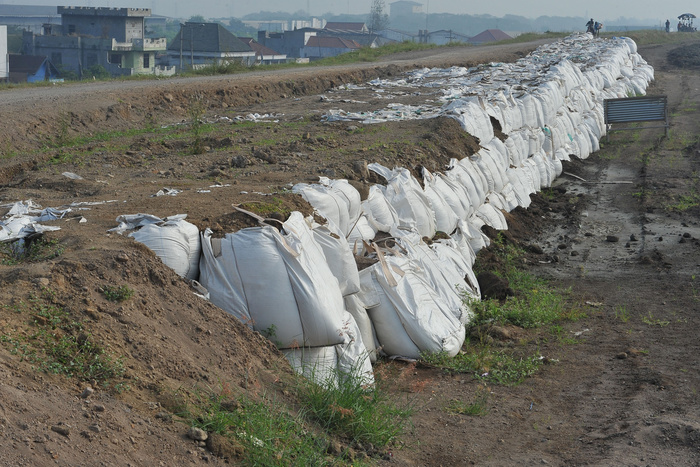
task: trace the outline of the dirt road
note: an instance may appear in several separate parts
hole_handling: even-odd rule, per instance
[[[418,160],[428,168],[439,168],[451,158],[472,154],[476,144],[451,120],[396,122],[353,129],[346,123],[322,123],[319,115],[339,103],[320,98],[331,86],[396,75],[409,68],[513,60],[538,44],[446,49],[435,55],[409,55],[370,65],[222,77],[24,89],[0,92],[0,115],[16,124],[0,129],[0,205],[27,198],[49,207],[75,202],[105,202],[73,214],[53,236],[63,248],[59,257],[27,264],[0,265],[0,322],[4,344],[0,349],[0,447],[7,465],[95,465],[96,457],[106,465],[223,465],[226,461],[184,437],[185,427],[168,416],[174,390],[197,382],[215,387],[223,381],[246,393],[286,395],[278,376],[288,374],[284,361],[264,339],[193,295],[186,283],[133,241],[107,232],[119,214],[146,212],[161,216],[185,212],[194,223],[223,231],[245,226],[247,220],[231,213],[231,203],[268,202],[254,192],[282,193],[287,184],[323,175],[361,182],[356,163],[364,161],[409,166]],[[698,342],[695,331],[700,321],[700,211],[698,204],[700,81],[696,70],[679,70],[665,59],[673,45],[643,47],[640,54],[656,68],[656,80],[648,93],[669,95],[672,129],[668,139],[657,129],[612,133],[611,142],[586,160],[569,163],[556,183],[567,194],[551,199],[540,196],[522,219],[521,239],[544,250],[529,263],[531,270],[569,288],[588,318],[556,328],[518,334],[501,345],[535,349],[553,363],[517,387],[488,386],[489,413],[479,418],[445,412],[451,399],[470,400],[485,387],[468,375],[448,375],[435,369],[389,364],[404,380],[394,397],[411,399],[417,409],[412,428],[390,452],[372,459],[372,463],[402,465],[698,465],[700,436]],[[94,394],[81,399],[86,383],[36,370],[37,364],[14,342],[31,332],[38,297],[45,307],[60,306],[117,355],[124,356],[127,372],[122,392],[98,388]],[[104,299],[105,284],[129,284],[136,297],[120,305]],[[186,124],[202,112],[209,121],[201,134],[202,154],[191,151],[197,137]],[[360,94],[342,106],[346,110],[367,108],[370,96]],[[274,114],[266,124],[235,119],[253,114]],[[183,190],[179,196],[152,196],[164,186]],[[63,172],[79,173],[83,180],[68,179]]]

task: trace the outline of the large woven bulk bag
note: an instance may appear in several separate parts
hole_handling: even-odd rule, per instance
[[[410,234],[399,238],[399,244],[405,251],[406,256],[417,263],[422,270],[423,276],[437,293],[446,303],[455,317],[465,324],[471,316],[468,309],[462,299],[461,293],[468,288],[463,276],[452,262],[445,262],[440,260],[435,251],[414,234]]]
[[[385,354],[414,358],[419,358],[423,352],[432,353],[444,352],[451,356],[457,355],[464,341],[465,335],[465,327],[452,313],[448,306],[421,275],[416,272],[416,267],[409,259],[387,256],[383,262],[361,271],[362,293],[364,303],[379,302],[376,306],[368,308],[368,313],[373,322],[377,337]],[[363,297],[371,297],[368,301]]]
[[[320,215],[329,220],[340,229],[340,230],[346,236],[350,227],[350,209],[347,197],[340,192],[322,184],[312,184],[300,183],[293,186],[292,191],[302,196]]]
[[[199,263],[201,252],[201,244],[199,228],[183,219],[174,219],[146,225],[128,235],[143,244],[153,251],[164,263],[182,277],[192,280],[197,280],[199,273]]]
[[[382,188],[378,185],[371,185],[367,199],[362,202],[362,208],[367,217],[369,223],[375,231],[390,232],[399,226],[399,217],[395,209],[387,199]]]
[[[327,226],[318,226],[313,229],[313,235],[314,239],[322,249],[330,270],[334,276],[338,281],[341,293],[344,296],[354,294],[359,291],[359,274],[356,262],[346,239],[334,233]]]
[[[200,262],[200,283],[209,290],[211,302],[237,317],[254,329],[268,335],[281,348],[335,345],[342,342],[341,334],[344,305],[338,281],[330,270],[322,249],[315,240],[301,213],[293,212],[283,226],[283,233],[270,226],[243,229],[219,239],[213,238],[210,230],[205,231],[202,238],[202,258]]]
[[[379,346],[373,325],[370,319],[364,304],[358,294],[344,296],[346,310],[352,315],[358,327],[366,353],[368,354],[372,363],[376,362],[379,350]]]
[[[426,195],[418,182],[407,169],[397,169],[391,170],[376,163],[367,165],[369,169],[384,177],[388,183],[386,187],[382,187],[384,194],[399,216],[399,227],[416,230],[422,236],[431,238],[437,233],[435,215],[430,200]]]
[[[454,231],[459,218],[456,212],[452,209],[452,204],[459,204],[459,201],[455,199],[454,191],[446,190],[444,186],[437,187],[436,178],[425,167],[423,170],[424,186],[424,192],[430,201],[435,217],[437,230],[448,234]],[[447,199],[451,197],[451,202]]]

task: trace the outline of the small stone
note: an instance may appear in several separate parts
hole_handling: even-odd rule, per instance
[[[663,241],[663,237],[661,235],[658,239],[659,242],[662,242]]]
[[[99,425],[97,424],[93,424],[88,427],[90,430],[96,433],[100,433],[102,431]]]
[[[70,435],[70,426],[62,424],[58,424],[60,425],[55,425],[51,427],[51,430],[57,433],[67,437]]]
[[[91,396],[94,392],[94,389],[89,386],[87,386],[82,392],[80,397],[84,399],[86,399]]]
[[[237,155],[231,159],[230,166],[236,168],[244,168],[251,164],[250,160],[245,157],[241,155]]]
[[[618,359],[626,359],[628,356],[629,355],[625,352],[621,352],[616,355],[617,360]]]
[[[606,241],[612,243],[619,242],[619,236],[609,235],[606,237]]]
[[[633,242],[634,242],[638,241],[637,237],[635,236],[637,235],[631,234],[630,237],[630,241]]]
[[[124,263],[128,262],[130,258],[129,257],[127,254],[123,253],[120,253],[116,258],[117,261],[123,263]]]
[[[206,441],[208,437],[208,435],[206,431],[201,429],[201,428],[196,427],[192,427],[187,431],[187,436],[191,439],[197,441]]]
[[[94,406],[93,404],[93,410],[96,412],[104,412],[106,409],[104,405],[99,404],[95,404]]]
[[[571,250],[570,256],[578,256],[579,254],[579,252],[575,250],[573,250],[572,252]]]
[[[45,288],[49,287],[51,281],[47,278],[41,277],[40,278],[36,278],[32,281],[40,287]]]
[[[358,127],[354,125],[351,125],[346,128],[346,130],[349,132],[353,132],[358,130],[359,129]]]

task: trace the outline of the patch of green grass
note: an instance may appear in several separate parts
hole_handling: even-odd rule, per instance
[[[105,285],[101,289],[107,300],[117,302],[121,302],[133,297],[134,291],[126,285],[117,286]]]
[[[369,443],[379,448],[386,446],[402,434],[413,412],[410,403],[400,404],[390,398],[389,393],[383,389],[381,379],[377,379],[374,386],[367,387],[361,377],[352,372],[352,374],[338,374],[339,384],[318,384],[309,379],[299,378],[297,393],[300,401],[308,412],[308,416],[322,426],[325,430],[356,442]]]
[[[509,297],[502,303],[497,300],[470,301],[469,305],[476,314],[472,324],[477,325],[489,323],[511,324],[525,328],[532,328],[562,320],[576,320],[586,315],[579,309],[569,305],[566,300],[569,290],[559,290],[550,286],[546,280],[536,277],[520,267],[520,258],[524,255],[522,250],[504,241],[502,235],[492,242],[493,251],[500,258],[502,265],[502,272],[494,272],[508,281],[515,294],[513,297]],[[478,272],[481,265],[477,264],[475,268]]]
[[[57,239],[48,239],[44,236],[42,236],[30,241],[20,240],[10,243],[0,243],[0,264],[11,266],[22,263],[30,263],[46,261],[57,257],[64,253],[64,248]]]
[[[398,43],[394,43],[374,48],[364,47],[356,51],[345,53],[337,56],[325,58],[320,60],[314,61],[312,65],[320,66],[335,65],[362,62],[370,62],[375,61],[383,56],[397,53],[408,52],[431,49],[438,47],[433,44],[425,44],[408,41]]]
[[[16,312],[28,315],[28,328],[0,336],[0,343],[8,348],[12,354],[32,363],[38,369],[45,372],[63,375],[67,377],[89,382],[96,382],[105,386],[116,383],[123,376],[125,371],[123,360],[110,353],[94,338],[81,321],[74,319],[65,309],[50,302],[51,290],[45,289],[42,297],[32,297],[29,304],[22,302],[14,308]]]
[[[267,396],[254,400],[245,395],[236,397],[225,385],[216,390],[197,388],[180,395],[181,404],[174,411],[189,425],[227,437],[233,443],[242,447],[240,460],[246,465],[286,466],[291,465],[350,465],[351,461],[343,452],[339,457],[331,457],[328,453],[331,435],[341,438],[349,444],[371,443],[375,448],[382,448],[397,438],[403,431],[413,410],[407,406],[400,406],[378,385],[367,387],[362,384],[362,379],[340,373],[334,380],[337,384],[317,384],[299,374],[292,383],[293,393],[301,410],[291,412],[289,406]]]
[[[475,378],[497,384],[508,386],[514,386],[522,383],[525,379],[538,371],[542,365],[542,361],[539,355],[535,355],[519,357],[505,350],[493,348],[489,346],[467,342],[462,352],[454,357],[450,357],[445,353],[424,354],[420,357],[424,362],[442,368],[451,372],[472,374]]]
[[[254,401],[244,397],[233,399],[223,391],[215,392],[195,388],[192,395],[178,415],[189,425],[200,428],[210,433],[217,433],[228,438],[230,442],[241,447],[239,460],[245,465],[276,466],[299,465],[319,466],[333,464],[335,460],[327,456],[329,441],[320,434],[315,434],[307,428],[303,413],[294,415],[288,412],[283,404],[269,398],[264,398],[260,401]],[[337,462],[338,466],[350,463]]]
[[[291,209],[285,205],[284,201],[277,197],[274,196],[266,198],[267,202],[257,201],[242,203],[241,208],[251,211],[263,217],[269,216],[270,214],[279,213],[285,216],[290,215]]]

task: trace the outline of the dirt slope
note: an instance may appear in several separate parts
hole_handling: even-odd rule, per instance
[[[202,79],[115,83],[14,90],[0,93],[2,119],[15,122],[0,129],[0,205],[27,198],[48,207],[75,202],[107,202],[71,214],[50,237],[63,249],[59,256],[30,264],[0,265],[0,335],[0,450],[7,465],[95,465],[95,458],[107,465],[219,465],[227,462],[185,437],[186,426],[172,420],[173,394],[180,386],[229,384],[233,392],[257,396],[270,391],[284,398],[283,384],[289,370],[283,358],[263,338],[194,295],[188,285],[150,253],[127,238],[107,233],[117,215],[141,212],[164,216],[185,212],[193,222],[221,233],[248,225],[249,220],[232,212],[231,203],[269,204],[272,210],[304,206],[284,192],[288,184],[324,176],[350,179],[361,189],[371,182],[362,162],[440,168],[451,158],[472,154],[479,144],[449,119],[366,126],[319,121],[326,109],[362,110],[379,103],[361,91],[340,104],[328,89],[344,82],[359,83],[417,67],[513,60],[535,46],[530,45],[449,49],[436,56],[422,54],[398,57],[381,64]],[[545,251],[529,260],[533,270],[571,288],[589,317],[563,329],[577,344],[564,344],[546,328],[533,335],[516,332],[512,341],[538,350],[554,363],[516,388],[489,386],[489,414],[483,417],[451,416],[443,409],[453,399],[471,400],[484,387],[467,375],[451,376],[432,369],[393,363],[381,368],[397,375],[396,398],[410,398],[418,408],[412,429],[380,464],[413,465],[692,465],[698,463],[697,340],[700,259],[698,194],[698,71],[679,69],[665,59],[672,46],[642,48],[641,53],[658,71],[651,93],[669,95],[673,127],[669,139],[659,139],[662,129],[614,133],[609,144],[587,160],[569,163],[557,184],[567,193],[553,199],[537,195],[529,211],[512,213],[512,235]],[[52,319],[58,306],[84,325],[84,338],[96,340],[124,359],[126,374],[119,387],[103,388],[91,381],[76,381],[42,372],[17,343],[32,321]],[[102,290],[109,286],[129,285],[135,296],[121,303],[109,301]],[[202,115],[210,122],[196,134],[189,125],[166,126]],[[275,115],[268,124],[237,120],[253,113]],[[164,187],[182,190],[177,196],[152,196]],[[80,174],[83,180],[68,179],[63,172]],[[415,96],[405,95],[401,102],[418,102]],[[88,384],[96,393],[80,397]]]

